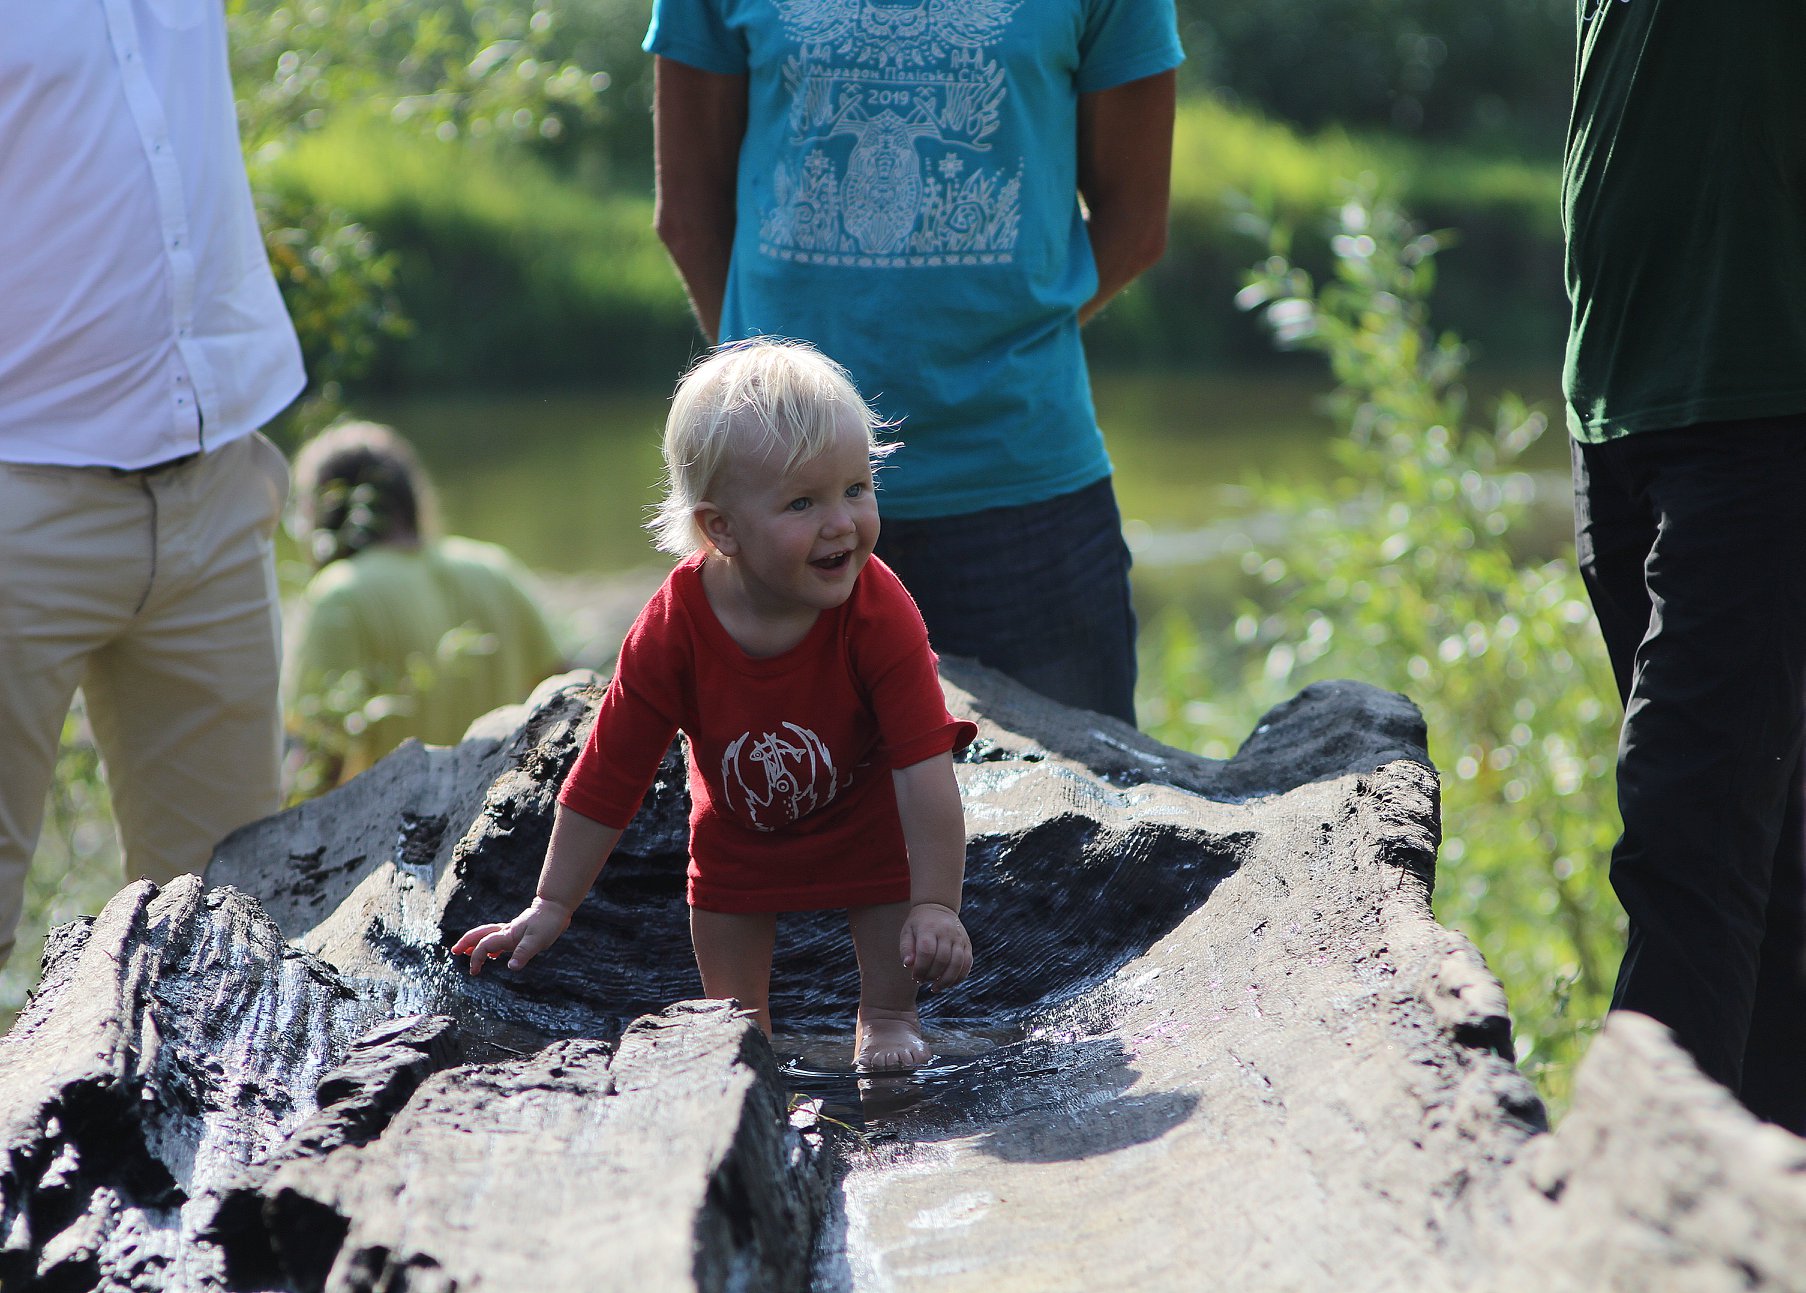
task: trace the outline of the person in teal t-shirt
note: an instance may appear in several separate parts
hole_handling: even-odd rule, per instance
[[[1706,1073],[1731,1087],[1757,1115],[1806,1133],[1806,826],[1803,822],[1801,749],[1806,730],[1806,217],[1806,7],[1797,0],[1758,0],[1726,10],[1691,0],[1579,0],[1575,99],[1563,181],[1572,318],[1565,377],[1576,474],[1578,555],[1627,707],[1617,769],[1624,832],[1612,854],[1611,877],[1630,921],[1613,1007],[1646,1013],[1668,1025]]]
[[[1079,325],[1158,258],[1165,244],[1175,69],[1182,58],[1172,0],[972,0],[956,5],[898,5],[859,0],[655,0],[646,48],[657,55],[658,225],[711,342],[762,334],[806,339],[849,369],[903,441],[878,482],[887,523],[880,554],[914,591],[940,650],[978,658],[1057,699],[1133,721],[1134,623],[1128,596],[1128,562],[1079,337]]]
[[[496,707],[524,701],[539,682],[565,666],[522,567],[497,545],[432,533],[430,484],[410,445],[386,426],[352,421],[330,429],[304,446],[296,461],[296,527],[318,569],[303,594],[300,629],[289,653],[283,682],[290,729],[333,766],[323,769],[327,785],[360,772],[409,737],[440,745],[457,743],[471,722]]]

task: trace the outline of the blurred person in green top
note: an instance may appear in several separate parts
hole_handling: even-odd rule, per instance
[[[523,701],[540,681],[565,666],[521,565],[499,546],[435,533],[432,487],[412,447],[389,427],[367,422],[336,424],[304,446],[296,459],[293,528],[317,570],[303,594],[299,630],[291,645],[283,680],[288,726],[310,758],[297,773],[299,791],[320,790],[358,774],[409,737],[440,745],[457,743],[472,721],[499,706]]]

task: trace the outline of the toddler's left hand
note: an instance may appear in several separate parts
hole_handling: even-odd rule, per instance
[[[900,950],[903,962],[917,982],[944,989],[959,984],[970,971],[973,957],[970,939],[957,913],[945,905],[925,902],[912,907],[900,934]]]

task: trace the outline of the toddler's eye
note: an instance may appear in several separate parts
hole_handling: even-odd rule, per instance
[[[791,501],[787,506],[787,510],[794,512],[800,512],[809,508],[810,504],[810,500],[806,497],[799,497]]]
[[[846,491],[846,497],[850,499],[856,499],[862,497],[870,487],[866,483],[862,482],[849,486]]]

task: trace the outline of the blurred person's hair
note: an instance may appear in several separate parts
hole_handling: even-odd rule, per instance
[[[413,541],[428,536],[434,527],[436,504],[431,483],[412,446],[389,426],[366,421],[343,421],[328,428],[302,447],[294,462],[295,496],[292,532],[304,544],[316,569],[352,556],[375,544]]]

